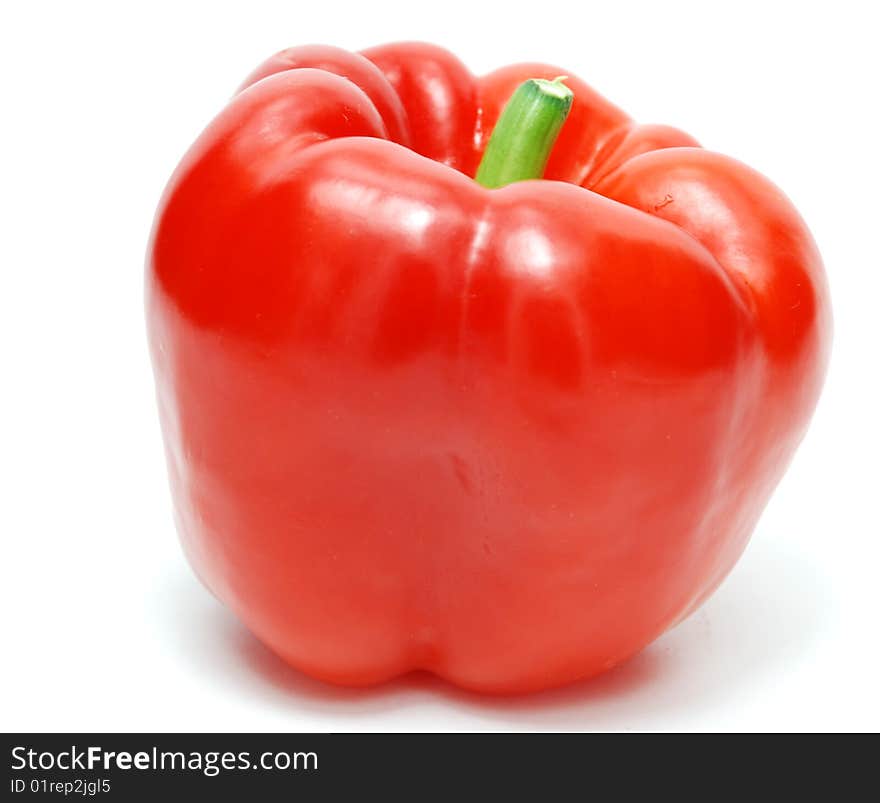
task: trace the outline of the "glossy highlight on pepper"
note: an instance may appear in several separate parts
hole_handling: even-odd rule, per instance
[[[265,643],[295,668],[329,682],[366,686],[421,668],[472,690],[494,693],[535,691],[595,675],[630,657],[695,609],[732,569],[802,436],[820,392],[830,347],[831,315],[822,262],[810,233],[788,199],[766,178],[730,157],[704,150],[688,135],[667,126],[639,125],[565,69],[543,64],[516,64],[476,79],[456,57],[435,46],[403,42],[354,53],[320,45],[288,49],[260,65],[185,155],[161,199],[148,251],[146,279],[147,322],[177,525],[186,554],[201,579]],[[489,189],[473,180],[502,109],[522,82],[564,76],[574,99],[540,179]]]

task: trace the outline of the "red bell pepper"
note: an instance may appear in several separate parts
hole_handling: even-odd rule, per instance
[[[507,98],[528,78],[545,87],[565,70],[538,64],[514,65],[477,79],[450,53],[430,45],[398,43],[355,54],[328,47],[293,48],[264,63],[188,151],[161,200],[147,257],[147,320],[177,521],[186,553],[202,580],[257,636],[291,664],[321,680],[366,685],[422,668],[472,690],[526,692],[596,674],[629,657],[695,609],[731,570],[807,426],[822,384],[830,343],[830,308],[820,255],[803,221],[783,194],[757,172],[668,127],[638,125],[575,77],[553,83],[574,93],[569,116],[550,152],[564,109],[544,133],[518,142],[539,150],[518,178],[545,177],[506,184],[505,150],[516,150],[516,115],[508,117],[480,183],[473,179]]]

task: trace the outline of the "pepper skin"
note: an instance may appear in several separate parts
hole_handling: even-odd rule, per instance
[[[733,567],[804,432],[818,397],[830,348],[830,309],[821,259],[805,225],[785,196],[764,177],[731,158],[703,150],[687,135],[667,127],[638,125],[575,77],[566,80],[576,99],[542,179],[487,190],[471,180],[499,111],[520,81],[569,74],[559,67],[527,63],[475,79],[456,58],[435,46],[402,43],[354,54],[328,47],[293,48],[263,64],[184,156],[161,201],[149,247],[146,283],[147,321],[177,523],[186,553],[201,579],[264,643],[297,669],[326,681],[364,686],[421,668],[468,689],[494,693],[529,692],[598,674],[634,654],[700,605]]]

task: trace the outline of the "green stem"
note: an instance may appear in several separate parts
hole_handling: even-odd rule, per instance
[[[520,85],[506,104],[496,124],[474,179],[485,188],[496,188],[518,181],[542,178],[550,154],[570,109],[573,98],[573,92],[563,84],[564,76],[552,80],[530,79]]]

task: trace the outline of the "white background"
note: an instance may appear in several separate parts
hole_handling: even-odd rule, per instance
[[[3,646],[0,723],[3,730],[770,729],[876,729],[880,726],[878,637],[880,370],[880,189],[876,22],[869,3],[555,2],[298,2],[177,2],[165,3],[5,3],[0,12],[0,233],[2,381],[0,433]],[[815,422],[737,568],[703,610],[623,667],[593,683],[516,700],[481,699],[430,680],[408,679],[370,692],[329,688],[290,671],[263,648],[199,585],[185,563],[174,533],[143,326],[142,263],[151,217],[164,183],[185,149],[246,74],[271,52],[290,45],[319,42],[357,48],[403,38],[432,40],[456,52],[477,73],[514,60],[547,60],[576,72],[640,120],[679,125],[709,147],[738,157],[767,174],[791,196],[817,237],[830,277],[837,328],[831,370]]]

